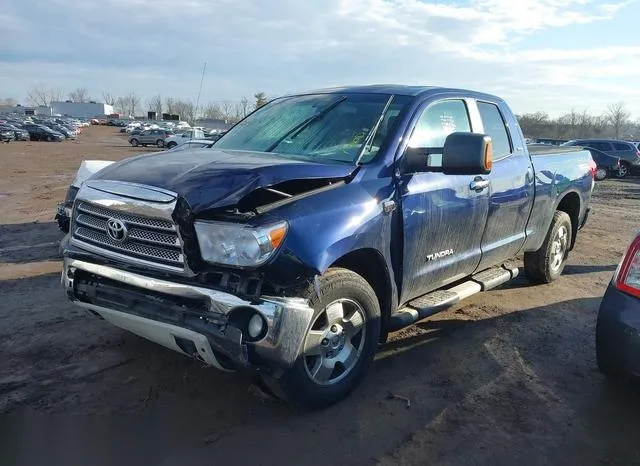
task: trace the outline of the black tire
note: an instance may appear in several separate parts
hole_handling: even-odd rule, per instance
[[[627,177],[630,173],[631,169],[631,167],[628,162],[625,162],[621,161],[620,163],[620,167],[616,172],[615,174],[616,178],[623,178]]]
[[[605,167],[597,167],[595,172],[594,177],[596,181],[601,181],[605,179],[609,176],[608,171]]]
[[[51,142],[52,141],[52,137],[51,136],[47,136],[46,139],[47,142]]]
[[[261,375],[272,393],[293,404],[309,409],[318,409],[330,406],[344,399],[358,386],[370,367],[377,349],[381,326],[379,303],[375,293],[367,281],[357,274],[347,269],[332,268],[319,278],[319,295],[311,285],[303,297],[307,298],[315,311],[312,326],[306,334],[303,349],[310,332],[322,333],[324,330],[316,330],[315,324],[322,325],[324,318],[329,316],[325,313],[328,305],[343,300],[340,306],[356,303],[359,307],[352,315],[363,312],[364,318],[363,328],[355,335],[365,339],[354,344],[354,338],[349,338],[352,350],[358,344],[355,359],[346,372],[342,364],[338,365],[333,358],[342,354],[343,348],[338,345],[334,355],[323,360],[331,360],[335,366],[331,371],[329,377],[336,373],[334,382],[329,381],[327,385],[322,385],[315,381],[310,373],[309,364],[319,363],[323,356],[310,356],[300,355],[292,368],[286,371],[277,379],[269,375]],[[332,351],[333,341],[318,349],[324,351]],[[328,332],[337,327],[329,322],[325,331]],[[346,327],[339,326],[338,332],[342,332]],[[342,319],[347,325],[352,319]],[[323,337],[322,345],[328,340]],[[348,338],[346,330],[343,335]]]
[[[156,146],[159,148],[163,148],[164,146],[164,140],[160,139],[159,138],[156,142]]]
[[[137,147],[139,144],[139,143],[138,139],[134,138],[130,141],[130,142],[133,147]]]
[[[561,275],[567,260],[572,239],[572,226],[570,217],[566,212],[555,211],[549,230],[541,247],[536,252],[526,252],[524,255],[524,267],[526,276],[532,281],[536,283],[550,283],[556,279]],[[558,250],[558,242],[561,246]]]
[[[173,147],[177,146],[177,143],[175,141],[171,141],[167,144],[167,148],[170,149],[174,148]]]

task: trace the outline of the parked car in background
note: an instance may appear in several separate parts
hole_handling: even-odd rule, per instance
[[[177,151],[188,150],[203,148],[210,148],[214,145],[215,141],[210,140],[206,139],[193,139],[185,142],[181,144],[176,146],[172,146],[169,150],[169,152],[173,152]]]
[[[613,156],[621,158],[621,167],[618,173],[618,177],[624,177],[630,174],[634,174],[640,172],[640,149],[632,143],[626,141],[606,139],[577,139],[566,142],[561,146],[580,146],[592,148]]]
[[[598,314],[596,329],[596,349],[597,361],[600,371],[609,376],[615,378],[622,376],[640,376],[640,233],[638,233],[627,249],[603,297]]]
[[[9,124],[0,124],[0,130],[12,131],[14,135],[15,141],[30,141],[29,133],[25,130],[13,125]]]
[[[170,149],[189,141],[195,139],[204,139],[204,132],[199,129],[193,129],[177,134],[175,134],[165,139],[165,146]]]
[[[70,232],[63,242],[64,269],[61,278],[68,299],[111,323],[219,369],[249,371],[277,396],[306,407],[325,407],[346,397],[366,375],[378,347],[390,332],[409,326],[470,296],[494,288],[518,276],[519,268],[512,260],[523,255],[525,274],[535,283],[548,283],[559,278],[589,211],[595,165],[589,151],[571,147],[528,150],[514,114],[502,99],[488,94],[456,89],[384,85],[339,88],[277,98],[242,120],[209,149],[171,151],[134,157],[108,165],[83,183],[75,198]]]
[[[58,124],[49,126],[52,130],[60,133],[64,135],[66,139],[76,139],[76,136],[75,132],[68,128],[62,125]]]
[[[58,132],[56,132],[46,126],[37,124],[26,124],[25,128],[28,132],[31,140],[36,141],[61,141],[65,139],[64,135]]]
[[[132,136],[129,140],[130,144],[135,147],[139,145],[145,146],[150,145],[155,145],[160,148],[164,147],[166,139],[174,134],[172,131],[161,129],[150,129],[139,134]]]
[[[8,143],[15,140],[15,135],[13,130],[0,128],[0,142]]]
[[[625,176],[624,170],[621,171],[622,167],[621,161],[619,157],[609,155],[601,151],[591,148],[587,148],[596,164],[595,181],[601,181],[610,177],[616,177],[620,178]]]

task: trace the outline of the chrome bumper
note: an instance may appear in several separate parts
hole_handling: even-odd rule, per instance
[[[253,303],[228,293],[197,286],[157,279],[108,266],[65,257],[61,281],[70,300],[80,306],[96,312],[112,323],[177,351],[183,352],[173,337],[187,338],[198,344],[206,339],[214,351],[210,352],[213,358],[200,358],[210,365],[221,366],[215,360],[215,351],[221,352],[239,366],[248,366],[256,362],[249,360],[247,348],[252,346],[260,364],[284,368],[292,367],[301,351],[304,338],[311,323],[313,310],[305,299],[263,296]],[[202,319],[204,323],[197,329],[187,329],[166,322],[95,305],[78,299],[74,285],[74,276],[77,269],[143,290],[178,297],[205,300],[208,308]],[[227,325],[228,317],[234,310],[249,308],[261,314],[267,325],[267,331],[264,338],[256,342],[244,342],[240,330]]]

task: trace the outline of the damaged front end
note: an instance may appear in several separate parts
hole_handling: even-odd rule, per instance
[[[301,291],[311,284],[318,271],[301,260],[284,243],[270,260],[258,267],[239,267],[205,261],[196,230],[198,222],[216,222],[251,227],[278,219],[275,210],[305,198],[344,185],[344,179],[330,179],[288,180],[269,186],[261,186],[249,192],[234,205],[221,205],[196,213],[184,197],[165,189],[107,180],[89,180],[80,188],[72,213],[71,232],[64,253],[65,260],[62,281],[70,300],[120,327],[174,350],[196,358],[207,364],[226,370],[245,367],[288,368],[294,363],[313,314],[305,299],[299,298]]]

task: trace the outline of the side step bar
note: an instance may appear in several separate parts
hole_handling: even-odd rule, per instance
[[[418,321],[444,310],[456,304],[460,301],[482,291],[487,291],[518,277],[519,268],[511,265],[504,265],[499,267],[488,269],[471,276],[469,280],[445,290],[438,290],[419,297],[409,302],[406,307],[399,310],[391,316],[389,324],[389,331],[395,331],[413,324]]]

